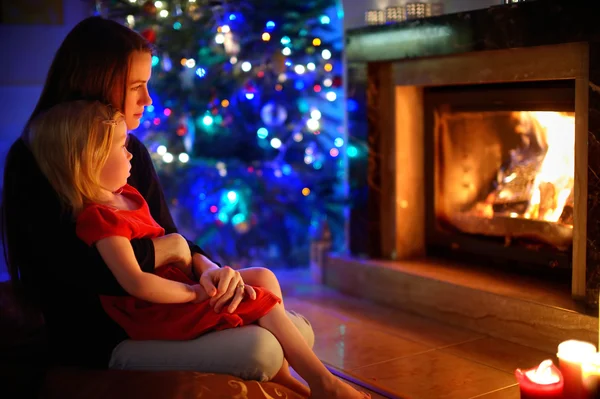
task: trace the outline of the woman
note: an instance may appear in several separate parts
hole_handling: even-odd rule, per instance
[[[96,249],[87,247],[75,234],[75,222],[61,207],[58,197],[39,169],[29,148],[28,126],[35,117],[56,104],[79,99],[96,100],[110,104],[123,113],[128,130],[137,128],[146,106],[152,104],[146,87],[151,74],[151,45],[135,32],[113,21],[93,17],[80,22],[67,36],[57,52],[50,68],[42,94],[20,138],[14,143],[6,157],[3,193],[2,222],[6,258],[13,283],[40,307],[45,320],[51,358],[54,363],[98,368],[195,370],[231,374],[246,379],[269,380],[286,367],[281,347],[272,334],[256,325],[212,333],[191,341],[130,341],[123,330],[104,313],[99,302],[99,295],[125,295]],[[131,240],[135,255],[144,272],[152,272],[155,266],[180,260],[169,239],[176,231],[148,151],[133,134],[126,148],[133,154],[131,174],[128,183],[139,191],[148,203],[153,218],[165,229],[167,236],[162,238]],[[211,305],[217,310],[235,308],[241,299],[237,286],[245,283],[252,284],[253,272],[237,272],[228,267],[219,268],[201,248],[188,241],[192,257],[193,272],[211,298]],[[309,323],[303,318],[290,313],[291,318],[311,347],[314,339]]]

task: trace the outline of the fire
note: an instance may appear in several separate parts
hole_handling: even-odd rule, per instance
[[[575,120],[574,115],[557,112],[520,112],[521,120],[532,119],[533,124],[537,126],[538,132],[543,134],[547,147],[546,153],[534,181],[531,200],[525,214],[526,218],[542,220],[553,222],[558,222],[567,201],[572,194],[574,183]]]
[[[521,138],[521,146],[510,151],[510,160],[509,165],[500,170],[497,178],[498,188],[489,194],[485,201],[477,203],[473,209],[480,217],[491,218],[498,215],[493,208],[499,204],[506,204],[509,208],[499,213],[511,218],[521,218],[551,222],[559,222],[572,225],[571,221],[560,220],[566,204],[573,206],[575,126],[574,113],[520,111],[511,115],[519,121],[516,131]],[[514,206],[522,201],[526,201],[526,207],[520,211]]]

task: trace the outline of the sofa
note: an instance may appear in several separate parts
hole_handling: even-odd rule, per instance
[[[100,399],[115,399],[119,398],[136,399],[181,399],[185,398],[228,399],[272,399],[276,398],[303,399],[300,395],[278,384],[269,382],[246,381],[230,375],[217,374],[188,371],[137,371],[115,370],[90,370],[52,367],[45,347],[43,318],[36,310],[27,308],[17,303],[9,282],[0,282],[0,381],[0,397],[9,399],[16,398],[68,399],[73,398]]]

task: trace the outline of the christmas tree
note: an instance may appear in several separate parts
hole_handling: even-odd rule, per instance
[[[147,108],[142,124],[134,133],[143,140],[152,155],[176,223],[181,233],[207,250],[219,261],[234,266],[298,267],[308,263],[311,234],[326,220],[332,232],[334,250],[344,247],[344,226],[346,218],[346,158],[358,155],[357,147],[346,144],[343,128],[342,48],[342,14],[335,0],[258,0],[238,1],[216,0],[181,0],[165,1],[107,0],[95,2],[97,14],[120,21],[143,35],[156,47],[150,91],[154,104]]]

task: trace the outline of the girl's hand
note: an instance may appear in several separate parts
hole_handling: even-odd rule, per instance
[[[195,293],[196,293],[196,298],[190,302],[194,303],[200,303],[204,301],[209,298],[209,297],[205,290],[203,286],[199,284],[194,284],[196,285],[191,286]]]
[[[228,303],[227,311],[230,313],[234,312],[246,295],[252,300],[256,299],[256,291],[250,286],[245,285],[239,272],[234,270],[228,266],[223,266],[225,267],[212,269],[203,272],[199,282],[205,290],[207,295],[211,297],[210,304],[218,314]]]

